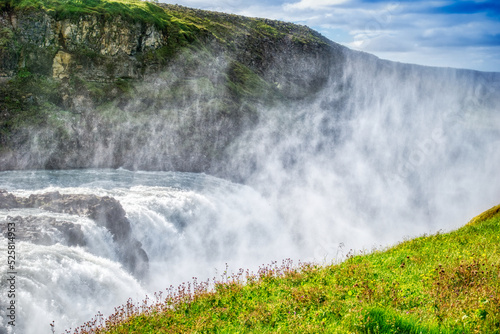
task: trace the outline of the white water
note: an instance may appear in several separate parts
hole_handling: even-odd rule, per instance
[[[111,236],[104,228],[96,226],[90,219],[32,209],[0,210],[0,219],[10,216],[42,215],[81,224],[87,243],[87,247],[69,247],[61,244],[43,246],[22,242],[16,243],[17,265],[16,302],[18,307],[16,333],[31,333],[50,332],[49,323],[54,319],[58,330],[74,327],[93,317],[98,311],[108,314],[117,306],[126,302],[129,297],[140,302],[145,296],[196,277],[203,280],[219,275],[225,268],[226,261],[233,268],[256,268],[275,259],[298,255],[281,246],[292,244],[285,226],[267,200],[250,188],[201,174],[157,172],[131,172],[123,170],[83,170],[71,171],[0,172],[0,185],[17,196],[54,191],[115,197],[122,204],[132,225],[133,235],[141,242],[150,259],[150,273],[142,283],[123,270],[117,261]],[[0,313],[3,328],[12,332],[13,327],[7,325],[3,299]],[[6,239],[1,238],[0,253],[7,255]],[[2,278],[7,275],[6,261],[2,261]],[[7,290],[3,280],[1,290]],[[23,226],[16,226],[19,232]]]

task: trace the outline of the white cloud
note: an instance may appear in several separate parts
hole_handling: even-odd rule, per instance
[[[343,4],[350,0],[301,0],[300,2],[294,3],[285,3],[283,6],[285,10],[317,10],[326,9],[333,6]]]
[[[243,0],[184,0],[164,1],[160,0],[160,2],[180,5],[188,7],[216,11],[224,12],[229,13],[237,13],[241,8],[245,8],[248,6],[248,2],[244,2]]]
[[[234,12],[236,14],[251,17],[267,18],[268,19],[276,20],[291,21],[283,16],[280,6],[275,6],[264,4],[266,5],[260,4],[256,4],[243,8],[241,8]]]
[[[403,52],[414,51],[416,47],[415,43],[410,40],[400,38],[399,36],[391,36],[390,34],[368,35],[359,34],[354,37],[354,41],[350,43],[346,43],[346,46],[353,49],[372,53],[381,52],[386,52],[399,53]]]
[[[462,68],[474,69],[484,71],[499,71],[500,67],[500,46],[496,47],[481,48],[469,47],[436,48],[430,47],[418,47],[404,51],[399,51],[395,52],[390,50],[374,51],[367,51],[381,58],[406,63],[410,63],[430,66]]]

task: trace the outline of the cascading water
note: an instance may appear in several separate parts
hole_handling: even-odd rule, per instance
[[[81,225],[86,245],[82,247],[69,247],[56,235],[52,235],[59,243],[52,245],[36,245],[29,242],[17,242],[17,318],[16,333],[36,333],[54,319],[58,329],[74,327],[95,315],[97,311],[108,313],[131,297],[137,301],[151,293],[195,276],[206,279],[213,276],[228,263],[233,267],[256,267],[260,264],[269,262],[277,256],[284,257],[294,255],[279,246],[291,244],[283,232],[286,227],[268,201],[251,188],[201,174],[158,172],[131,172],[124,170],[76,170],[69,171],[3,172],[0,176],[2,187],[18,197],[56,191],[62,194],[94,194],[100,196],[110,196],[120,201],[132,225],[132,234],[141,242],[149,258],[150,273],[140,282],[121,266],[116,255],[116,247],[109,232],[88,218],[33,209],[0,210],[0,220],[13,220],[7,217],[49,217]],[[7,325],[6,306],[2,299],[1,314],[3,328],[15,329]],[[1,252],[7,253],[7,239],[2,237]],[[2,265],[2,273],[8,272],[5,261]],[[23,230],[23,223],[17,223],[16,230]],[[2,289],[7,289],[6,281],[2,280]]]
[[[0,221],[11,221],[17,217],[45,217],[81,225],[85,246],[69,246],[56,231],[47,231],[56,244],[38,245],[25,241],[17,241],[17,326],[9,328],[4,298],[0,304],[1,332],[32,333],[49,332],[49,323],[55,319],[57,330],[76,326],[101,311],[106,314],[131,297],[139,301],[147,294],[198,276],[201,280],[212,277],[228,263],[232,269],[251,268],[285,258],[322,261],[339,260],[341,251],[391,244],[405,237],[458,227],[478,212],[498,203],[500,192],[498,177],[500,130],[499,99],[500,75],[448,69],[436,69],[386,62],[364,55],[349,53],[343,71],[332,71],[329,84],[313,98],[259,111],[259,124],[242,132],[226,150],[227,160],[209,171],[243,181],[245,186],[203,174],[167,172],[133,172],[125,170],[13,171],[0,173],[0,188],[20,197],[57,191],[62,194],[88,194],[113,197],[120,202],[131,224],[132,234],[142,245],[149,258],[149,273],[140,281],[124,269],[113,238],[107,230],[87,217],[30,209],[0,210]],[[147,131],[139,134],[138,146],[160,149],[169,136],[146,136]],[[142,150],[141,158],[154,162],[154,150]],[[1,237],[0,253],[7,254],[7,240]],[[8,269],[4,260],[1,269],[3,278]],[[2,280],[1,291],[6,291],[8,282]]]

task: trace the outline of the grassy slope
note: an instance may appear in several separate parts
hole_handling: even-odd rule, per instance
[[[290,268],[287,262],[280,266],[273,265],[261,270],[257,276],[248,278],[246,284],[237,283],[246,275],[242,272],[217,283],[215,292],[207,292],[202,285],[185,285],[155,305],[144,308],[141,314],[141,308],[130,304],[119,309],[104,333],[204,333],[208,332],[227,333],[249,332],[316,333],[324,332],[337,333],[500,333],[500,205],[478,216],[465,226],[454,232],[421,237],[403,242],[393,248],[364,255],[351,256],[342,264],[323,267],[312,265],[303,265],[297,270]],[[197,290],[193,297],[189,297],[187,289]],[[94,330],[97,326],[88,326]]]
[[[140,21],[154,24],[161,28],[166,27],[169,23],[171,17],[157,6],[149,2],[137,0],[115,0],[111,1],[103,0],[43,0],[9,0],[3,2],[10,5],[13,9],[38,10],[43,10],[54,16],[58,19],[62,19],[75,17],[76,18],[81,15],[88,14],[102,15],[106,17],[110,17],[118,15],[136,22]]]

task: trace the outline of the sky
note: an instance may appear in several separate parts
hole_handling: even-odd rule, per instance
[[[254,17],[258,17],[281,20],[309,26],[331,40],[353,49],[368,52],[381,58],[395,61],[432,66],[449,67],[500,72],[500,0],[470,1],[422,1],[396,0],[392,1],[380,0],[274,0],[270,1],[254,0],[180,0],[170,1],[160,0],[160,2],[175,3],[189,7],[219,11]]]

